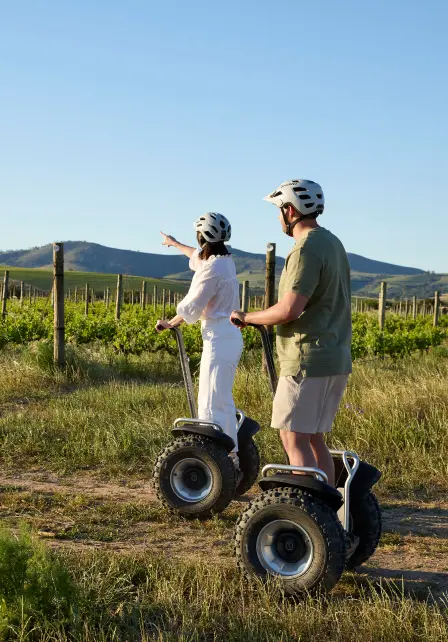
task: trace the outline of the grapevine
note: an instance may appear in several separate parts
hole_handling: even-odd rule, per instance
[[[174,355],[178,353],[174,336],[170,332],[156,333],[155,328],[156,318],[161,315],[161,311],[155,312],[151,309],[142,310],[138,305],[123,305],[120,321],[115,321],[113,308],[107,309],[102,301],[91,305],[87,317],[82,303],[67,302],[65,308],[65,330],[66,342],[74,344],[87,344],[99,342],[121,353],[138,355],[147,352],[163,351]],[[365,313],[353,313],[352,356],[354,360],[372,356],[388,356],[394,359],[403,357],[417,351],[425,351],[442,344],[448,333],[448,316],[441,316],[438,327],[433,327],[431,316],[409,319],[393,314],[387,315],[384,330],[380,331],[376,315]],[[29,305],[11,300],[6,318],[0,321],[0,349],[8,344],[25,344],[29,342],[43,340],[51,341],[53,336],[53,311],[49,300],[41,300]],[[200,324],[182,327],[186,349],[192,359],[199,359],[202,348]],[[259,333],[250,327],[243,330],[245,350],[249,352],[261,348]],[[175,314],[175,309],[167,309],[167,319]]]

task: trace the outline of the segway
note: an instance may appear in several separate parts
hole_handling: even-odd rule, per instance
[[[338,488],[329,485],[325,472],[320,469],[279,464],[269,464],[264,466],[259,484],[263,492],[252,501],[236,523],[235,550],[238,566],[247,575],[256,575],[264,579],[275,577],[285,592],[290,595],[313,594],[331,590],[338,581],[345,568],[352,569],[366,561],[375,551],[381,535],[381,515],[378,503],[371,489],[381,476],[380,470],[361,460],[352,451],[332,450]],[[271,344],[264,326],[254,326],[260,331],[272,393],[276,394],[277,378]]]
[[[234,440],[226,434],[218,423],[211,421],[205,421],[198,417],[189,363],[181,331],[177,328],[171,328],[176,337],[182,371],[191,417],[176,419],[172,430],[175,439],[159,454],[154,467],[153,480],[158,498],[168,509],[188,518],[204,519],[223,511],[236,496],[244,495],[247,491],[258,479],[260,466],[259,453],[253,437],[260,429],[259,424],[245,415],[241,410],[237,410],[235,421],[238,429],[238,452],[240,471],[237,470],[229,454],[234,448]]]

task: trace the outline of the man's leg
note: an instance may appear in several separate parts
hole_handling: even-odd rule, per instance
[[[312,435],[297,432],[293,432],[286,430],[280,430],[280,436],[289,460],[290,465],[310,467],[316,467],[317,463],[315,455],[310,443],[310,439]]]
[[[333,486],[335,485],[335,472],[334,463],[330,452],[326,444],[322,433],[318,433],[310,436],[310,445],[317,462],[317,467],[324,471],[328,477],[328,483]]]

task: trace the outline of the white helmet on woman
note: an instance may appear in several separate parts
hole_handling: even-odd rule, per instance
[[[231,236],[231,226],[227,218],[221,214],[212,212],[208,212],[201,216],[194,224],[195,230],[200,233],[205,240],[210,243],[225,242],[229,240]]]
[[[323,192],[320,185],[310,180],[298,179],[282,183],[276,190],[264,198],[263,200],[270,202],[280,208],[290,204],[303,218],[313,214],[320,215],[323,211],[325,202]]]

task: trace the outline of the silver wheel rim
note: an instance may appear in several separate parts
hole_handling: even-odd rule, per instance
[[[202,460],[195,458],[188,458],[180,461],[174,466],[171,472],[170,479],[171,487],[176,495],[185,502],[194,503],[204,500],[210,493],[213,485],[212,474],[208,466]]]
[[[305,529],[294,521],[283,519],[273,521],[263,527],[257,536],[256,549],[258,558],[264,569],[271,574],[289,578],[301,576],[307,571],[311,564],[313,558],[314,548],[310,537]]]

